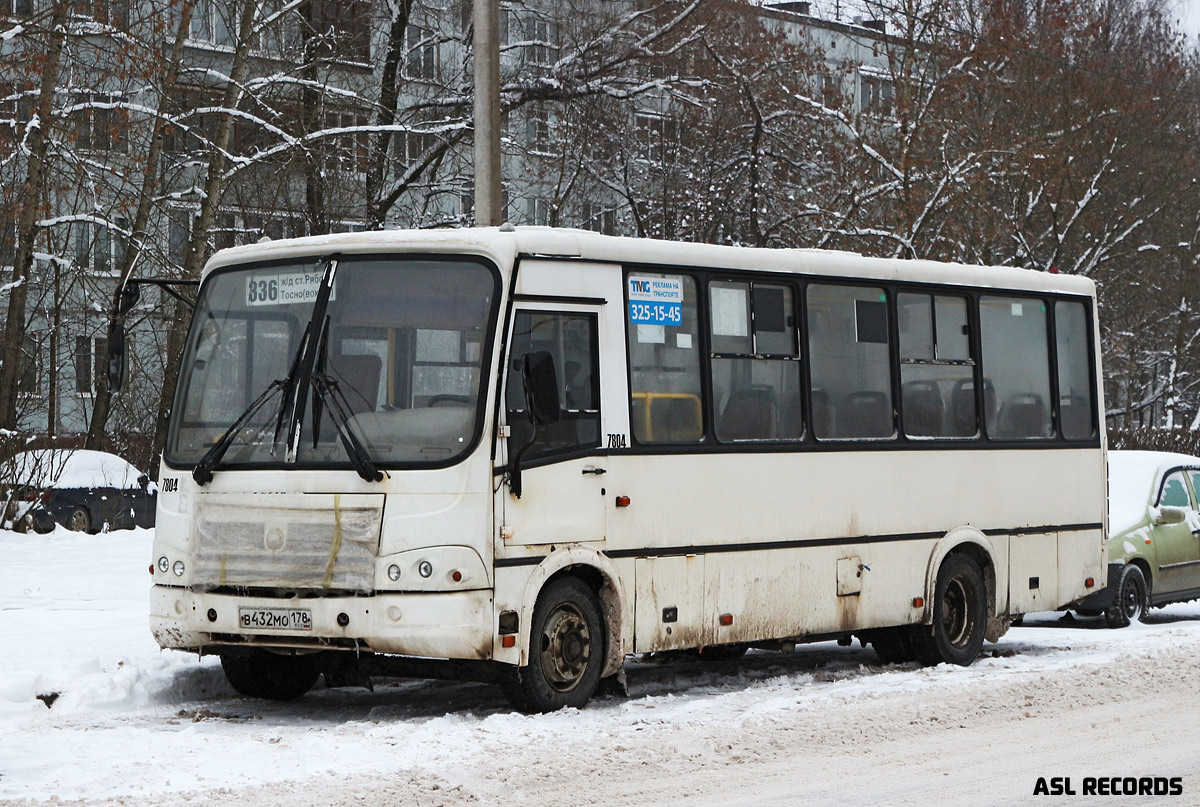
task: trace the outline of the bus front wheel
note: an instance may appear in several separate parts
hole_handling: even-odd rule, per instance
[[[956,553],[945,558],[938,572],[933,603],[933,621],[931,625],[917,628],[914,635],[914,648],[918,661],[931,666],[944,662],[964,666],[970,665],[978,656],[985,638],[987,619],[986,585],[979,564],[966,554]]]
[[[221,653],[220,658],[223,671],[230,684],[240,694],[251,697],[283,701],[298,699],[308,691],[316,681],[319,672],[311,657],[283,655],[262,650],[256,650],[246,653],[229,654]]]
[[[589,587],[579,579],[567,577],[553,582],[542,592],[535,607],[531,625],[528,665],[523,667],[505,667],[500,679],[504,693],[513,706],[524,713],[549,712],[568,707],[580,708],[586,704],[598,686],[605,656],[605,632],[596,597]]]

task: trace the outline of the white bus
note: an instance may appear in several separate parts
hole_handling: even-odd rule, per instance
[[[1105,454],[1094,286],[1088,279],[1020,270],[869,258],[830,251],[746,249],[601,236],[590,232],[505,226],[498,229],[347,234],[263,243],[222,251],[206,267],[184,356],[162,466],[154,552],[151,628],[160,646],[219,656],[232,686],[246,695],[299,698],[323,672],[332,684],[391,670],[497,679],[516,708],[536,712],[584,704],[629,655],[678,649],[725,659],[752,647],[857,637],[887,661],[968,664],[1020,614],[1058,608],[1104,586]]]

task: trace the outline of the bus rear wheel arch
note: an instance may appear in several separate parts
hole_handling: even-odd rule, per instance
[[[984,573],[977,561],[966,552],[953,552],[944,559],[938,571],[932,605],[932,624],[917,626],[913,636],[912,647],[917,660],[927,665],[946,663],[969,666],[978,656],[986,635],[989,617],[988,600],[988,589]]]
[[[562,576],[550,581],[539,595],[529,629],[528,665],[519,667],[507,666],[500,673],[501,687],[511,704],[520,711],[531,713],[549,712],[568,707],[582,708],[597,690],[605,662],[608,640],[606,627],[597,595],[590,586],[578,577]]]

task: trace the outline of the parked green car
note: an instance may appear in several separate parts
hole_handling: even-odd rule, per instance
[[[1082,614],[1104,614],[1109,627],[1124,627],[1144,617],[1148,608],[1200,598],[1200,514],[1197,504],[1200,487],[1200,457],[1164,452],[1136,451],[1111,451],[1108,455],[1109,507],[1108,588],[1079,602],[1075,610]]]

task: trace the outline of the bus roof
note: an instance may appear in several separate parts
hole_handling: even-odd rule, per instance
[[[232,264],[261,261],[311,258],[332,253],[357,254],[374,252],[461,253],[484,255],[504,265],[521,256],[633,264],[762,271],[853,278],[923,282],[1088,295],[1095,295],[1094,283],[1088,278],[1009,267],[981,266],[925,260],[903,260],[868,257],[846,251],[736,247],[605,235],[577,229],[506,225],[501,228],[470,228],[427,230],[391,230],[335,234],[262,242],[220,251],[210,259],[203,273]]]

